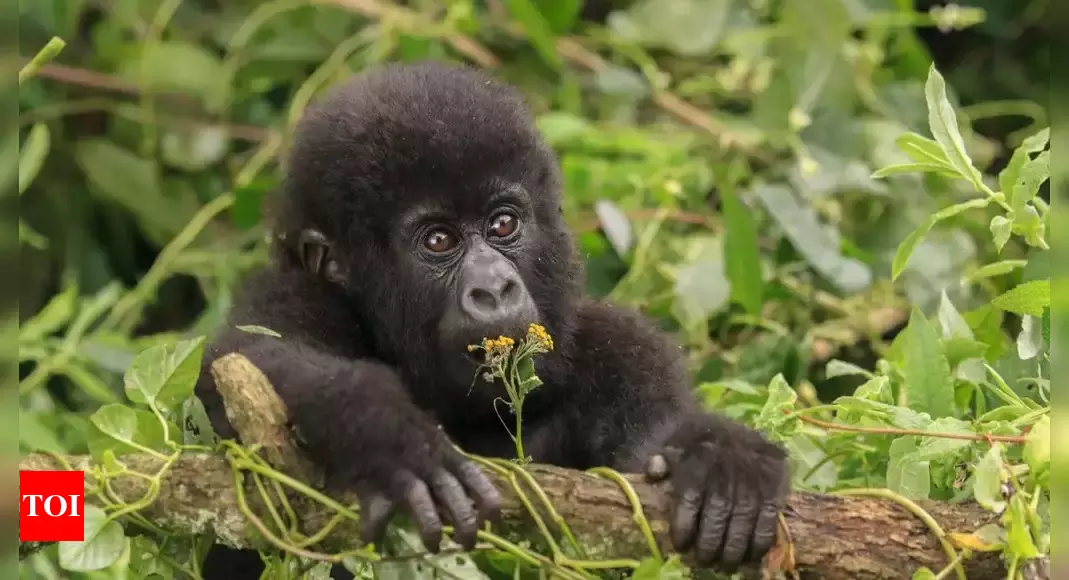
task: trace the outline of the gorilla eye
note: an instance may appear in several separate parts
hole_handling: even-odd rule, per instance
[[[424,240],[425,247],[435,253],[440,253],[448,251],[456,246],[456,239],[453,235],[446,231],[441,229],[437,229],[428,234]]]
[[[515,232],[517,228],[518,222],[517,218],[511,214],[507,213],[500,213],[495,216],[490,224],[489,235],[499,238],[506,238]]]

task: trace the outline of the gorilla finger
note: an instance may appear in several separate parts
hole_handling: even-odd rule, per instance
[[[663,454],[656,454],[651,456],[647,462],[645,473],[648,481],[655,482],[661,481],[668,477],[671,472],[668,460]]]
[[[474,548],[478,524],[474,510],[469,499],[459,481],[451,474],[444,470],[440,470],[431,477],[430,481],[435,497],[445,508],[446,515],[453,523],[455,530],[455,539],[467,552]]]
[[[383,494],[375,492],[365,498],[361,498],[361,542],[365,544],[378,543],[384,536],[396,504]]]
[[[500,520],[502,501],[500,493],[483,471],[470,461],[461,459],[452,466],[453,472],[474,498],[479,514],[480,521],[488,520],[496,522]]]
[[[427,550],[433,553],[439,552],[442,535],[442,524],[430,491],[425,483],[410,473],[405,472],[398,477],[400,488],[404,490],[403,496],[420,531],[421,538]]]
[[[728,527],[721,556],[721,561],[726,569],[733,570],[741,564],[749,548],[759,513],[757,501],[750,494],[750,490],[738,488],[735,506],[730,518],[730,523]]]
[[[724,495],[713,492],[706,496],[702,511],[696,549],[696,558],[701,565],[708,566],[714,562],[724,543],[724,538],[731,516],[730,504]]]
[[[766,503],[761,509],[758,515],[754,531],[753,540],[750,550],[750,558],[756,560],[762,558],[772,547],[775,540],[778,522],[779,509],[774,503]]]
[[[674,508],[674,514],[671,529],[671,537],[674,548],[680,552],[686,551],[693,542],[702,507],[702,492],[697,488],[687,488],[678,493]]]

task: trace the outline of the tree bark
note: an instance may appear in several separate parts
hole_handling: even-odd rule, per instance
[[[939,572],[949,561],[932,530],[916,516],[894,502],[878,498],[837,496],[801,492],[793,494],[783,515],[790,538],[783,536],[764,566],[766,572],[783,571],[802,579],[851,580],[907,579],[922,565]],[[233,472],[222,454],[185,453],[163,479],[158,499],[139,513],[166,530],[181,535],[212,533],[229,546],[262,549],[267,545],[238,508]],[[527,468],[592,559],[619,558],[641,559],[649,553],[646,541],[632,518],[632,507],[617,482],[578,471],[534,464]],[[213,371],[228,402],[228,413],[244,444],[262,443],[265,454],[279,470],[313,479],[305,459],[300,458],[284,423],[278,415],[285,412],[263,375],[243,357],[232,355],[216,361]],[[627,475],[643,506],[655,536],[664,553],[671,553],[668,529],[670,483],[647,483],[641,476]],[[968,533],[998,518],[978,505],[918,501],[947,532]],[[493,531],[513,541],[535,540],[540,536],[532,518],[504,479],[491,473],[505,500],[502,522]],[[1001,580],[1007,574],[996,553],[976,553],[963,562],[969,580]],[[293,504],[305,533],[315,533],[334,513],[317,503],[300,501]],[[348,521],[335,529],[323,542],[324,549],[356,548],[357,527]],[[112,481],[114,490],[124,501],[134,501],[144,494],[145,480],[127,476]],[[159,468],[160,460],[146,455],[127,455],[120,458],[130,469],[151,474]],[[50,455],[32,454],[21,460],[20,470],[62,469]],[[86,456],[66,457],[75,469],[87,469],[92,460]],[[1038,562],[1032,578],[1049,579],[1047,560]],[[759,578],[762,570],[748,569],[747,577]],[[355,497],[336,497],[351,506]],[[258,497],[249,484],[246,497]],[[682,561],[695,565],[688,553]]]

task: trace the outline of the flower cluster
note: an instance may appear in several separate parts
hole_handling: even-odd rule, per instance
[[[552,351],[554,346],[552,338],[542,325],[532,323],[528,326],[527,335],[527,341],[537,343],[544,347],[548,351]]]

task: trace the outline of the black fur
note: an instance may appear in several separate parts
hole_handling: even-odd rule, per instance
[[[426,62],[386,67],[365,73],[324,97],[307,111],[297,130],[275,216],[275,255],[271,266],[250,278],[227,326],[208,348],[198,392],[221,436],[234,437],[207,366],[220,355],[240,351],[267,374],[288,406],[292,421],[333,484],[356,490],[375,515],[365,529],[365,540],[376,539],[394,508],[416,513],[426,543],[434,550],[440,536],[434,501],[448,522],[456,518],[462,543],[471,544],[477,520],[494,517],[499,500],[451,447],[450,442],[479,455],[510,456],[514,448],[493,404],[501,386],[474,380],[475,367],[461,346],[503,328],[453,327],[442,321],[453,315],[464,274],[455,262],[426,256],[418,244],[422,216],[434,215],[475,236],[497,194],[506,193],[522,224],[521,237],[491,248],[516,270],[556,348],[535,362],[544,384],[530,396],[524,408],[525,448],[535,461],[576,468],[604,466],[641,473],[654,455],[665,457],[678,499],[672,537],[680,550],[696,547],[700,561],[730,567],[763,556],[772,543],[776,515],[789,488],[785,453],[756,432],[699,409],[675,344],[640,315],[582,297],[581,265],[560,214],[560,179],[555,157],[535,129],[526,106],[512,89],[474,70]],[[332,277],[316,276],[302,261],[300,234],[312,228],[329,240]],[[235,325],[263,325],[280,333],[282,338],[241,332]]]

